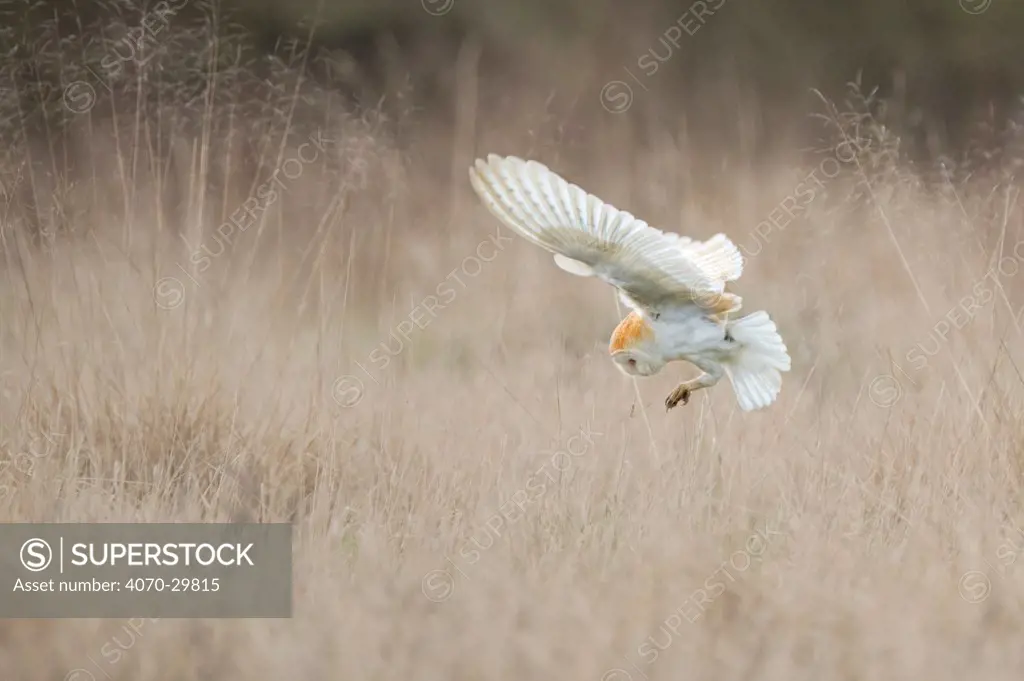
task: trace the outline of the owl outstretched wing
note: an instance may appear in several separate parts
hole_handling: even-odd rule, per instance
[[[528,241],[553,253],[556,264],[563,270],[579,276],[595,276],[619,289],[628,304],[654,309],[691,302],[710,307],[715,313],[739,309],[740,297],[724,293],[725,283],[740,277],[744,260],[736,247],[723,233],[702,242],[659,230],[625,211],[619,210],[564,179],[539,162],[490,154],[486,160],[478,159],[469,171],[472,186],[492,214]]]

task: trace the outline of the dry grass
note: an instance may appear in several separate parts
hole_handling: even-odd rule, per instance
[[[532,128],[533,101],[497,119],[476,111],[467,93],[455,136],[425,129],[401,152],[376,116],[349,116],[324,88],[285,88],[278,104],[229,64],[201,74],[222,96],[200,95],[111,120],[98,109],[71,117],[71,153],[26,131],[6,168],[0,291],[0,517],[12,521],[290,521],[296,528],[293,620],[13,621],[0,624],[0,666],[6,679],[59,679],[80,668],[96,679],[737,679],[1020,679],[1024,589],[1014,562],[1024,539],[1021,486],[1020,262],[1021,202],[1010,176],[934,177],[901,161],[899,146],[859,101],[823,106],[830,149],[807,157],[724,169],[695,157],[678,131],[649,126],[646,144],[630,139],[618,119],[592,127],[583,151]],[[795,360],[778,402],[766,411],[741,414],[726,383],[667,415],[659,405],[687,368],[632,385],[606,358],[605,343],[620,314],[607,287],[561,274],[544,253],[506,237],[473,198],[463,175],[470,157],[490,150],[537,157],[608,200],[665,227],[701,238],[724,229],[749,255],[738,290],[748,310],[767,309],[777,321]],[[281,181],[279,198],[228,244],[217,244],[215,229],[316,136],[333,140]],[[785,227],[761,224],[796,203],[803,211]],[[822,182],[811,202],[799,191],[811,173]],[[255,101],[278,113],[244,111],[238,103]]]

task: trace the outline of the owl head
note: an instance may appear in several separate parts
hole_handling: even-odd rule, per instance
[[[654,331],[643,315],[633,311],[622,320],[613,332],[609,345],[609,352],[617,367],[626,374],[632,376],[650,376],[661,370],[665,363],[654,342]]]

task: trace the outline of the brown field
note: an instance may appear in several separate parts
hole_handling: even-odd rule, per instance
[[[818,151],[745,158],[732,131],[721,136],[722,157],[697,150],[681,127],[600,110],[600,80],[571,104],[592,109],[592,123],[566,131],[544,92],[525,91],[516,108],[478,109],[472,68],[460,74],[454,126],[411,126],[411,142],[373,114],[353,116],[324,92],[291,111],[240,84],[222,101],[140,107],[111,120],[100,101],[71,116],[67,146],[28,141],[5,161],[0,223],[0,517],[10,522],[290,522],[294,528],[294,617],[287,620],[10,620],[0,623],[0,677],[15,680],[513,679],[1018,680],[1024,673],[1024,584],[1016,559],[1024,544],[1021,447],[1024,380],[1019,370],[1024,279],[1024,204],[1009,168],[936,179],[901,156],[900,145],[857,99],[794,111],[793,128],[821,125]],[[776,321],[794,360],[778,402],[762,412],[740,413],[727,381],[667,414],[663,397],[695,368],[682,365],[636,383],[618,373],[607,356],[607,338],[623,313],[606,285],[561,273],[546,254],[502,230],[472,195],[465,173],[473,157],[494,151],[536,158],[599,196],[665,229],[704,239],[724,230],[748,256],[737,291],[747,312],[766,308]],[[219,240],[215,230],[271,181],[280,192],[247,227]],[[312,161],[297,161],[299,144],[318,139]],[[231,108],[254,97],[272,113]]]

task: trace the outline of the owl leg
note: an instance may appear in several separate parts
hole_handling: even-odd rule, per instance
[[[682,383],[669,394],[665,401],[666,411],[670,410],[680,403],[687,404],[692,393],[700,389],[711,387],[718,383],[724,374],[721,364],[710,360],[689,360],[704,372],[697,377]]]

